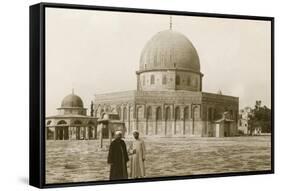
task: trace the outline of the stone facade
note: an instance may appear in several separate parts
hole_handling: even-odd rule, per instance
[[[173,136],[215,136],[215,120],[220,119],[223,113],[227,111],[230,117],[233,121],[232,127],[228,135],[233,137],[237,132],[238,108],[238,98],[229,96],[200,92],[186,91],[173,91],[169,92],[155,91],[128,91],[126,92],[122,92],[96,95],[94,109],[95,117],[99,118],[103,112],[115,112],[119,114],[121,120],[125,122],[127,130],[127,134],[131,134],[134,129],[139,130],[143,136],[164,136],[168,137]]]

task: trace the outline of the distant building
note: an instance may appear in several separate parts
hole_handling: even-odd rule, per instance
[[[105,112],[114,112],[119,114],[121,120],[125,122],[127,130],[127,134],[131,134],[134,129],[138,129],[143,136],[175,137],[194,136],[233,136],[237,134],[238,126],[239,97],[223,95],[220,90],[218,94],[202,92],[203,75],[200,70],[200,61],[196,50],[192,43],[182,34],[173,30],[172,29],[159,32],[148,41],[141,53],[139,70],[136,72],[137,78],[136,90],[96,95],[93,111],[95,117],[99,118]],[[228,113],[227,118],[223,115],[226,111]],[[218,130],[222,132],[217,133]],[[222,119],[222,121],[216,121]]]
[[[251,113],[251,108],[249,107],[245,107],[245,108],[240,110],[239,113],[239,122],[238,129],[242,132],[244,133],[242,134],[246,134],[246,135],[251,133],[249,127],[249,116]]]
[[[49,140],[87,140],[97,138],[97,118],[86,115],[86,108],[83,107],[83,102],[81,98],[73,93],[64,98],[61,104],[61,107],[57,109],[58,111],[58,115],[46,117],[46,138]]]

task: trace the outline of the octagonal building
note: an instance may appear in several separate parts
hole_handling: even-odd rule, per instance
[[[102,94],[95,95],[94,114],[95,117],[99,117],[105,112],[116,112],[126,124],[127,134],[130,135],[135,128],[144,136],[173,137],[204,136],[214,136],[218,137],[233,136],[237,134],[237,125],[239,106],[239,98],[231,96],[223,95],[220,91],[218,94],[202,92],[203,75],[200,70],[200,59],[196,50],[191,41],[184,35],[171,29],[158,32],[148,41],[142,51],[140,58],[139,69],[136,73],[137,77],[137,90]]]

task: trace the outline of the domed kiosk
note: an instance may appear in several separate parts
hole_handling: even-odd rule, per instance
[[[220,94],[208,93],[202,92],[202,81],[203,75],[200,70],[200,61],[198,52],[192,42],[183,34],[175,31],[170,26],[170,30],[160,31],[151,38],[142,49],[140,57],[139,69],[136,73],[137,77],[137,85],[136,90],[121,92],[102,94],[95,95],[94,114],[95,117],[100,117],[104,111],[116,112],[125,123],[127,130],[126,134],[131,134],[134,129],[138,130],[142,136],[159,137],[217,136],[217,129],[228,133],[220,133],[220,135],[233,136],[237,133],[238,108],[239,98]],[[218,128],[216,121],[222,118],[224,112],[229,113],[229,117],[232,122],[221,128]]]
[[[83,107],[84,105],[82,100],[79,96],[72,93],[63,98],[60,108],[57,108],[58,112],[58,115],[46,117],[46,136],[47,140],[86,140],[93,139],[97,138],[97,118],[86,115],[87,109]]]

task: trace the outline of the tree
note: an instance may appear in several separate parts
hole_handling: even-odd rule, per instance
[[[257,100],[254,109],[251,109],[251,111],[249,115],[249,122],[248,122],[250,133],[251,135],[255,128],[260,127],[262,132],[267,133],[271,133],[271,109],[264,105],[263,107],[260,100]]]
[[[94,111],[94,106],[93,101],[91,101],[90,112],[90,116],[93,117]]]

